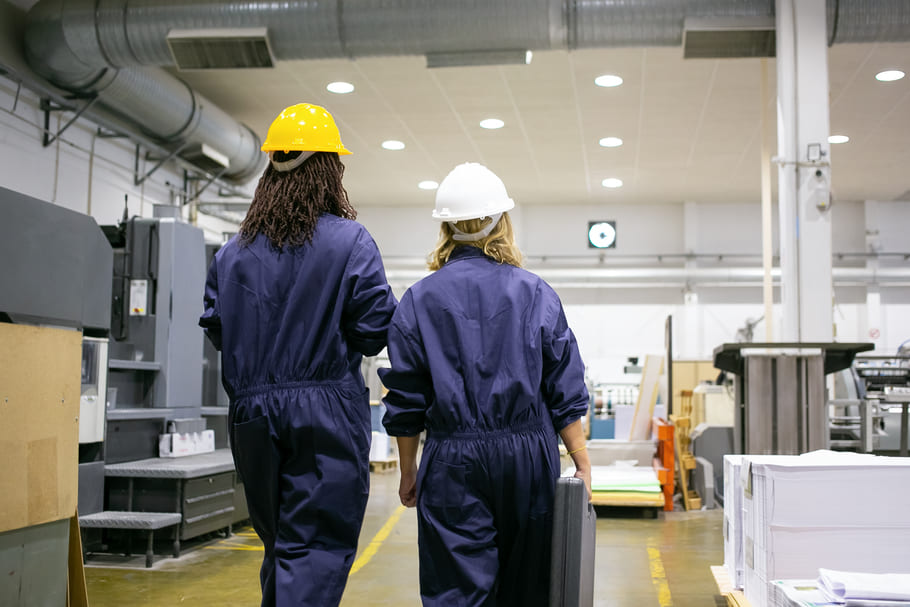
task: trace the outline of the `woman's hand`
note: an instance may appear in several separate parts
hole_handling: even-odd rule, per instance
[[[588,494],[589,502],[592,498],[592,484],[591,471],[589,467],[584,469],[578,468],[576,470],[574,477],[583,480]]]
[[[402,470],[399,488],[399,496],[402,504],[410,508],[416,506],[416,479],[417,477],[416,470],[410,471]]]

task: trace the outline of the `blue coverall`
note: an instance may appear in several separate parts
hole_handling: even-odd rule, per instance
[[[319,220],[311,243],[279,252],[262,233],[247,247],[234,238],[218,251],[208,273],[201,326],[222,355],[223,383],[230,399],[229,428],[233,457],[244,488],[252,522],[266,549],[260,574],[263,606],[338,605],[355,555],[369,490],[370,407],[360,368],[362,355],[375,355],[386,345],[387,331],[396,303],[385,276],[378,248],[366,229],[357,222],[325,214]]]
[[[411,287],[403,296],[388,332],[391,369],[379,371],[386,388],[384,425],[391,436],[414,436],[426,428],[427,434],[417,480],[417,504],[421,594],[424,605],[452,606],[499,605],[546,605],[548,598],[553,497],[560,470],[556,432],[583,416],[589,405],[582,360],[557,295],[543,280],[528,271],[487,258],[477,247],[459,246],[442,268]]]

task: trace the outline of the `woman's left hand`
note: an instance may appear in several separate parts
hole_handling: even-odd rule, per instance
[[[416,471],[406,471],[402,470],[399,489],[399,496],[402,504],[408,508],[416,506],[416,482],[417,476]]]

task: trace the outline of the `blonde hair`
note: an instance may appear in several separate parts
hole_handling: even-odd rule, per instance
[[[514,240],[514,232],[508,212],[502,214],[498,223],[489,235],[477,241],[467,242],[456,241],[452,238],[453,232],[449,223],[444,221],[441,225],[439,241],[428,257],[428,268],[432,271],[438,270],[447,262],[455,248],[463,245],[476,247],[486,255],[501,264],[505,263],[521,268],[522,255]],[[456,226],[462,231],[468,233],[477,233],[492,220],[488,218],[457,221]]]

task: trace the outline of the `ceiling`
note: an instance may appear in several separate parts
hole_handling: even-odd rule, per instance
[[[355,205],[432,205],[433,192],[417,189],[421,180],[440,180],[458,163],[477,160],[499,174],[519,204],[600,203],[752,202],[760,200],[761,59],[683,60],[681,47],[536,52],[530,65],[427,68],[424,56],[279,62],[273,69],[181,71],[178,76],[263,137],[271,121],[285,106],[304,101],[325,106],[336,118],[344,143],[355,154],[345,157],[347,188]],[[910,198],[910,77],[889,84],[876,81],[873,75],[884,69],[900,69],[910,75],[910,43],[842,44],[829,48],[831,133],[850,136],[849,143],[832,146],[832,183],[836,200],[889,200]],[[772,155],[776,153],[774,99],[776,85],[773,59],[768,61],[768,101]],[[612,89],[595,86],[594,77],[607,73],[622,76],[623,84]],[[327,83],[341,80],[354,84],[355,91],[344,96],[326,91]],[[478,122],[494,116],[506,124],[499,130],[483,130]],[[381,149],[382,140],[401,140],[406,147],[398,152]],[[610,136],[622,138],[623,146],[602,148],[598,140]],[[601,187],[603,178],[620,178],[624,185],[614,190]]]

